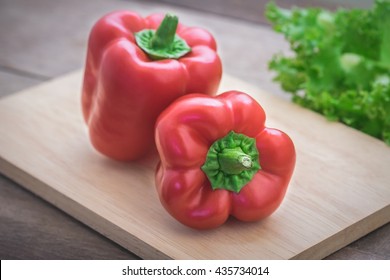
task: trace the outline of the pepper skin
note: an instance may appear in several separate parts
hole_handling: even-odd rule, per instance
[[[296,156],[293,142],[288,135],[279,130],[265,127],[265,114],[261,106],[250,96],[242,92],[230,91],[214,97],[205,96],[200,94],[187,95],[173,102],[159,117],[156,123],[156,144],[161,160],[157,168],[155,177],[157,190],[161,203],[172,216],[184,225],[198,229],[208,229],[217,227],[223,224],[231,215],[242,221],[257,221],[270,215],[281,205],[294,169]],[[227,164],[223,162],[225,155],[229,158],[235,148],[239,150],[243,170],[247,165],[255,168],[250,176],[248,171],[236,172],[230,170],[238,163],[230,164],[228,168],[222,167]],[[249,175],[250,179],[243,185],[239,178]],[[213,187],[210,181],[209,176],[212,180],[216,179]],[[251,148],[246,148],[251,142],[255,146]],[[245,157],[241,156],[242,151],[249,154]],[[209,157],[215,162],[207,163]],[[257,150],[259,156],[251,153]],[[212,171],[209,175],[203,169]],[[217,168],[226,170],[211,170]],[[223,186],[227,181],[229,186]],[[224,153],[227,148],[229,153]]]
[[[128,11],[119,11],[104,16],[92,28],[89,39],[82,93],[82,108],[84,119],[88,127],[89,135],[92,144],[96,150],[110,158],[117,160],[136,160],[151,151],[155,151],[154,136],[154,125],[159,114],[172,102],[179,97],[192,92],[201,92],[208,95],[214,95],[219,85],[222,73],[222,68],[220,59],[216,52],[216,41],[209,32],[199,28],[189,27],[179,24],[173,27],[174,36],[180,36],[192,50],[178,59],[149,56],[136,42],[136,34],[148,29],[157,30],[164,17],[160,14],[152,14],[144,19],[136,13]],[[168,46],[162,46],[162,51],[171,51],[176,48]],[[167,33],[165,26],[161,31],[160,37]],[[160,38],[160,43],[166,38]]]

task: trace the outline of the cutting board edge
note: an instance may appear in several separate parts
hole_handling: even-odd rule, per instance
[[[79,221],[93,230],[128,250],[142,259],[156,259],[160,260],[164,259],[168,260],[173,258],[158,250],[149,244],[143,241],[131,233],[130,236],[133,240],[125,241],[129,238],[129,233],[119,227],[111,222],[103,218],[84,206],[51,187],[44,182],[36,178],[25,171],[17,167],[3,157],[0,157],[0,173],[34,194],[63,212]]]
[[[363,237],[373,231],[390,222],[390,204],[389,204],[368,216],[351,225],[331,236],[314,245],[291,258],[293,260],[311,260],[322,259],[332,254],[357,240]],[[333,243],[333,246],[328,245]],[[325,247],[328,250],[324,250]],[[326,246],[323,244],[327,244]]]

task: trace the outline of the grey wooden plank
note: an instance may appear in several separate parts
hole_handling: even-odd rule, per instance
[[[268,23],[264,16],[264,5],[270,1],[267,0],[227,0],[223,1],[215,0],[199,0],[195,1],[191,0],[161,0],[161,2],[178,5],[185,7],[218,14],[237,18],[264,24]],[[300,7],[305,7],[312,6],[323,7],[332,10],[341,7],[347,8],[350,7],[368,8],[373,2],[373,0],[322,0],[276,0],[275,2],[280,6],[288,8],[295,6]]]
[[[0,97],[2,97],[15,92],[19,91],[23,89],[40,83],[46,80],[48,79],[42,78],[32,77],[28,75],[23,75],[20,73],[15,72],[8,69],[5,69],[0,67]]]

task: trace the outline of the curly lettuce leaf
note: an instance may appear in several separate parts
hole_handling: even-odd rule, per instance
[[[289,42],[294,55],[290,57],[280,54],[276,54],[269,63],[269,68],[276,72],[275,81],[279,82],[284,90],[291,93],[293,101],[303,106],[325,115],[328,119],[339,121],[373,136],[383,140],[390,145],[390,0],[376,0],[372,10],[352,9],[348,10],[342,9],[332,12],[318,8],[302,8],[282,9],[273,2],[268,3],[266,9],[266,15],[276,32],[282,33]]]

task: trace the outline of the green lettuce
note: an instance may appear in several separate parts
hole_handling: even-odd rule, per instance
[[[324,115],[331,120],[339,121],[384,141],[390,146],[390,0],[376,0],[371,10],[355,9],[339,9],[333,12],[319,8],[302,8],[282,9],[273,2],[269,2],[266,7],[266,16],[271,23],[275,31],[283,34],[290,44],[293,55],[275,54],[269,64],[269,68],[276,72],[275,81],[279,82],[284,90],[292,94],[292,100],[301,105]]]

